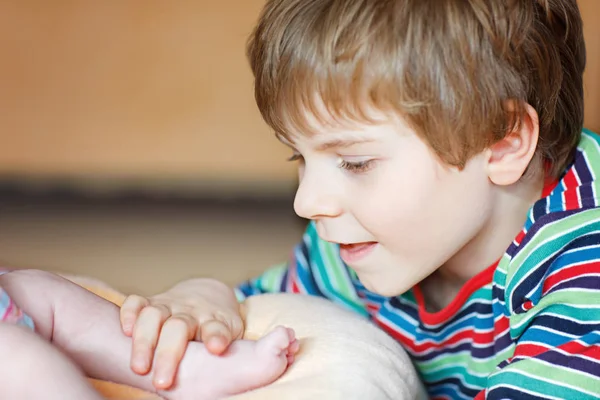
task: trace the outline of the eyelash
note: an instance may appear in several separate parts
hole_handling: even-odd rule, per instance
[[[339,167],[350,172],[355,173],[364,173],[371,169],[374,160],[366,160],[368,161],[354,162],[342,161],[339,165]]]
[[[362,173],[366,172],[372,168],[374,160],[369,160],[357,162],[351,162],[343,160],[339,164],[339,168],[340,168],[352,173]],[[286,160],[290,162],[298,161],[303,159],[302,155],[295,153]]]
[[[303,159],[302,155],[298,154],[299,153],[295,153],[287,159],[288,162],[292,162],[301,160]]]

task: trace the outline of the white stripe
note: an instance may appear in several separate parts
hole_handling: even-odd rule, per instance
[[[598,324],[598,321],[585,321],[577,319],[571,318],[563,314],[559,314],[551,312],[544,312],[543,315],[548,316],[554,317],[560,320],[564,320],[572,322],[579,325],[594,325]],[[583,310],[592,309],[598,309],[600,305],[584,305],[577,307],[575,305],[569,304],[569,307],[577,309],[585,309]],[[530,323],[529,319],[523,319],[519,324],[515,324],[515,329],[520,329],[521,326]],[[578,336],[573,336],[569,334],[563,333],[560,331],[553,331],[556,332],[561,332],[562,335],[572,337],[576,337]],[[536,327],[540,327],[537,324]]]
[[[532,329],[544,331],[558,336],[566,337],[570,339],[576,339],[580,337],[581,336],[571,334],[554,329],[549,327],[538,325],[532,328]]]
[[[534,375],[528,372],[522,371],[523,370],[511,369],[509,365],[508,367],[496,374],[500,375],[503,371],[510,372],[525,376],[534,379],[550,384],[550,386],[558,386],[582,392],[597,397],[598,393],[589,392],[581,387],[576,386],[567,384],[563,382],[559,383],[557,381],[546,378],[538,375]],[[525,361],[519,361],[524,362],[538,363],[543,364],[557,370],[567,370],[581,375],[585,374],[586,378],[591,375],[580,371],[549,363],[544,360],[536,358],[530,358]],[[592,377],[596,380],[598,380],[596,376]],[[514,365],[519,365],[519,363],[515,363]]]
[[[527,247],[521,249],[519,253],[513,261],[520,265],[525,261],[520,258],[527,258],[539,251],[539,249],[548,243],[565,236],[572,232],[576,231],[598,222],[597,220],[592,219],[584,223],[578,224],[578,225],[567,230],[562,230],[556,234],[541,241],[532,249],[524,251]],[[547,224],[540,229],[537,234],[543,237],[543,231],[551,229],[555,226],[565,222],[565,218],[557,221]],[[531,275],[539,269],[537,268],[531,268],[515,285],[515,287],[519,287]],[[542,265],[562,250],[560,248],[550,254],[545,258],[537,262],[536,266]],[[530,298],[537,289],[542,282],[540,282],[526,295]],[[515,308],[512,302],[512,295],[509,300],[510,310]],[[582,211],[579,215],[585,215],[586,211]],[[596,231],[588,233],[598,233]],[[532,243],[529,241],[528,245]],[[596,210],[595,208],[590,211]]]
[[[560,348],[549,345],[543,345],[538,342],[531,341],[527,340],[527,341],[524,340],[519,342],[519,346],[526,344],[534,345],[538,347],[542,347],[546,349],[545,351],[555,351],[563,355],[570,357],[575,357],[589,361],[598,364],[599,362],[598,360],[583,354],[575,353],[576,354],[570,353]],[[597,347],[599,345],[595,344],[591,345],[579,339],[576,339],[569,342],[570,343],[577,343],[587,348],[593,347]],[[530,356],[526,358],[531,358]],[[598,378],[594,376],[596,379]]]
[[[590,277],[594,276],[596,277],[600,277],[600,273],[587,273],[585,274],[581,274],[571,278],[563,279],[559,281],[547,289],[546,292],[550,291],[554,288],[564,283],[576,280],[583,277]],[[573,291],[581,292],[594,293],[600,295],[599,289],[594,289],[575,287],[569,287],[567,288],[560,289],[560,293],[570,292]],[[583,305],[568,304],[569,306],[578,307],[583,307]],[[543,296],[551,295],[548,293]]]

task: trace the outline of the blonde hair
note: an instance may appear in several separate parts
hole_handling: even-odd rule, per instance
[[[280,135],[287,136],[290,128],[303,132],[311,131],[306,112],[322,121],[328,117],[353,121],[370,121],[367,110],[372,107],[381,110],[398,112],[444,162],[462,168],[470,157],[503,138],[514,124],[519,123],[523,103],[531,104],[539,114],[540,132],[538,151],[551,165],[549,174],[557,178],[572,159],[583,126],[583,91],[582,76],[585,65],[585,48],[582,31],[582,23],[576,0],[268,0],[248,41],[247,54],[255,79],[255,98],[264,120]],[[520,113],[508,114],[504,106],[509,98],[521,105]],[[327,115],[318,111],[323,104]]]

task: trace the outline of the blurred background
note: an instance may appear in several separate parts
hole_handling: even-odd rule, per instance
[[[253,100],[251,74],[243,51],[264,0],[93,1],[89,0],[16,0],[0,2],[0,261],[4,266],[31,267],[98,277],[124,291],[148,294],[164,289],[182,279],[194,276],[214,276],[232,284],[256,275],[270,265],[285,260],[302,233],[305,224],[293,215],[292,204],[295,185],[294,166],[283,162],[290,152],[276,141],[260,117]],[[579,0],[584,19],[589,58],[586,76],[586,126],[600,131],[600,0]]]

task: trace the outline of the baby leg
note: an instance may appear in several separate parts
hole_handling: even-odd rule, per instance
[[[88,381],[80,370],[58,350],[27,328],[4,322],[0,324],[0,386],[3,398],[11,399],[78,400],[82,399],[101,400],[101,396],[89,385]]]
[[[298,350],[299,345],[292,330],[281,327],[277,327],[271,332],[257,341],[245,340],[234,341],[223,355],[215,356],[209,353],[205,348],[201,348],[201,352],[195,357],[189,357],[194,354],[196,349],[189,348],[179,371],[178,382],[197,382],[193,385],[181,385],[175,388],[174,394],[176,398],[186,399],[191,398],[200,400],[217,399],[244,392],[267,385],[280,377],[294,359],[294,355]]]
[[[120,327],[118,307],[69,281],[58,276],[43,271],[18,271],[0,276],[0,284],[20,307],[34,320],[37,332],[68,355],[90,377],[125,384],[150,391],[155,391],[150,375],[142,376],[135,374],[130,368],[131,339],[123,334]],[[298,349],[292,332],[282,327],[259,341],[241,341],[234,343],[225,355],[215,356],[209,353],[201,343],[190,341],[178,372],[177,381],[172,390],[162,393],[163,397],[170,399],[208,399],[217,398],[224,394],[237,393],[268,384],[278,378],[285,370]]]

